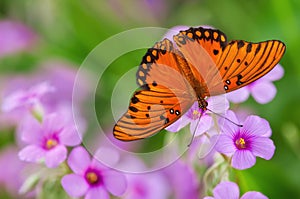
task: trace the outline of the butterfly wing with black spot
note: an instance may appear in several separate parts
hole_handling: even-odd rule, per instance
[[[137,84],[142,87],[137,91],[136,91],[131,99],[128,110],[118,121],[114,127],[113,133],[116,138],[120,140],[127,141],[137,140],[151,136],[173,123],[177,120],[189,109],[196,99],[192,88],[182,74],[179,64],[185,64],[185,60],[181,56],[181,54],[174,49],[173,44],[168,40],[166,39],[157,43],[154,47],[149,49],[144,57],[140,67],[137,73]]]
[[[210,95],[216,95],[232,91],[247,85],[263,76],[271,70],[281,59],[285,51],[285,45],[281,41],[275,40],[271,40],[257,43],[253,43],[240,40],[232,41],[228,43],[225,34],[218,30],[210,29],[200,27],[198,28],[191,28],[185,31],[181,31],[178,35],[174,36],[174,40],[185,57],[195,66],[206,82]],[[211,65],[204,64],[199,61],[203,55],[199,54],[197,50],[198,49],[197,44],[204,48],[215,64],[216,68]]]

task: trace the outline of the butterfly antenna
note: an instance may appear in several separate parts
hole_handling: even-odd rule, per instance
[[[239,127],[243,127],[243,125],[241,124],[239,124],[233,121],[222,115],[211,110],[207,108],[206,107],[207,110],[222,118],[224,118],[226,120]]]
[[[202,118],[202,112],[198,120],[195,128],[193,132],[192,137],[189,144],[186,146],[190,147],[194,139],[196,132],[197,129],[200,122],[201,116]]]

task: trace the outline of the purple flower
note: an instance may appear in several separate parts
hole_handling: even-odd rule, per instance
[[[198,178],[195,171],[193,169],[190,165],[191,164],[186,164],[186,163],[179,159],[171,165],[163,169],[163,171],[167,177],[171,186],[172,190],[173,193],[174,191],[174,199],[198,199],[199,197],[199,185]]]
[[[110,193],[116,196],[121,196],[125,192],[127,184],[125,176],[122,174],[106,167],[97,160],[95,159],[91,160],[89,155],[87,151],[82,147],[78,147],[73,149],[69,156],[68,160],[68,164],[71,169],[74,173],[73,174],[69,174],[63,177],[61,183],[63,187],[68,194],[73,197],[80,197],[85,196],[85,199],[94,199],[99,198],[104,199],[108,199]]]
[[[214,126],[213,115],[213,114],[210,110],[214,111],[213,112],[221,114],[225,112],[229,107],[229,103],[223,95],[212,97],[211,97],[207,99],[208,104],[207,108],[208,110],[204,111],[203,109],[199,108],[198,102],[195,102],[191,108],[178,120],[173,124],[166,128],[169,131],[173,132],[177,132],[188,124],[190,123],[190,130],[192,135],[196,128],[196,131],[195,136],[198,136],[202,134],[207,131]],[[200,117],[200,122],[199,120]]]
[[[165,199],[170,197],[170,188],[167,180],[164,175],[160,172],[159,171],[157,172],[153,172],[145,174],[133,174],[127,175],[128,183],[128,188],[124,198],[128,199]]]
[[[261,104],[265,104],[273,100],[275,96],[277,91],[275,85],[274,87],[273,81],[275,81],[281,79],[284,74],[284,70],[282,66],[279,64],[278,65],[274,67],[274,69],[270,71],[270,72],[260,79],[244,87],[232,92],[228,93],[227,96],[228,100],[234,103],[240,103],[245,101],[249,98],[250,94],[251,94],[256,101]]]
[[[239,188],[236,183],[230,182],[221,182],[214,188],[213,193],[214,197],[204,197],[204,199],[225,199],[223,198],[230,199],[239,199],[240,193]],[[242,199],[269,199],[264,195],[259,192],[251,191],[250,192],[246,192],[241,198]]]
[[[256,160],[256,156],[263,158],[267,160],[271,159],[274,153],[275,149],[273,142],[269,137],[271,136],[271,129],[268,122],[266,120],[254,115],[248,116],[243,123],[239,122],[235,115],[233,111],[228,111],[226,117],[230,120],[234,122],[243,124],[243,128],[231,123],[231,122],[221,119],[220,122],[221,133],[218,138],[215,148],[218,152],[222,153],[228,156],[232,156],[232,160],[231,164],[233,168],[240,169],[246,169],[251,167],[255,164]]]
[[[81,136],[77,132],[75,125],[72,122],[71,124],[67,122],[65,117],[61,114],[49,114],[44,117],[41,125],[36,119],[31,117],[27,117],[24,122],[21,130],[22,134],[22,140],[29,145],[22,149],[19,153],[20,159],[25,161],[32,162],[36,162],[45,161],[46,166],[50,168],[56,167],[66,159],[67,154],[67,150],[66,146],[75,146],[81,143]]]
[[[36,40],[36,35],[27,27],[23,24],[18,22],[6,20],[1,20],[0,23],[0,57],[1,57],[21,51],[28,50]]]
[[[13,146],[9,146],[4,149],[1,149],[0,158],[0,182],[1,186],[4,186],[7,192],[11,194],[12,196],[16,196],[16,198],[20,198],[21,197],[17,194],[21,186],[25,179],[24,178],[23,173],[22,173],[25,166],[25,163],[18,158],[18,151],[17,147]]]
[[[4,112],[8,112],[16,109],[23,108],[31,109],[40,103],[40,100],[46,93],[55,91],[53,90],[55,89],[46,82],[42,82],[42,83],[36,85],[26,90],[19,90],[15,91],[6,97],[3,101],[2,105],[2,109]]]

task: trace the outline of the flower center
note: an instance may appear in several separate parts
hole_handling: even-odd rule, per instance
[[[51,149],[58,145],[58,141],[55,139],[48,139],[46,142],[46,147],[47,149]]]
[[[85,177],[86,180],[90,185],[95,186],[99,186],[97,185],[102,184],[102,177],[98,170],[92,169],[90,167],[90,170],[89,168],[87,172],[86,170]]]
[[[201,113],[197,110],[195,110],[197,109],[193,110],[192,116],[194,120],[195,119],[199,118]]]
[[[236,140],[235,143],[236,147],[239,149],[245,149],[246,147],[246,143],[244,139],[242,138],[240,138]]]
[[[94,184],[98,182],[98,177],[96,173],[94,172],[89,172],[86,174],[86,178],[90,184]]]

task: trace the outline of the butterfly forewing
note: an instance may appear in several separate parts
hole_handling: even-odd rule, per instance
[[[241,40],[232,41],[228,43],[225,34],[218,30],[208,29],[200,27],[198,28],[191,28],[181,32],[173,38],[185,57],[190,57],[193,63],[202,76],[207,82],[206,82],[210,95],[218,95],[223,93],[232,91],[247,85],[263,76],[271,70],[281,59],[285,51],[285,44],[277,40],[272,40],[256,43],[248,42]],[[217,68],[211,68],[211,65],[202,63],[198,61],[193,61],[198,59],[193,51],[194,51],[200,48],[195,47],[197,43],[204,48],[214,62]],[[202,58],[204,55],[198,55]]]
[[[275,40],[271,40],[263,42],[257,43],[253,43],[240,40],[238,41],[233,41],[227,45],[217,62],[219,72],[222,77],[224,90],[228,92],[232,91],[249,84],[263,76],[271,70],[278,64],[283,55],[285,51],[285,45],[281,41]]]

